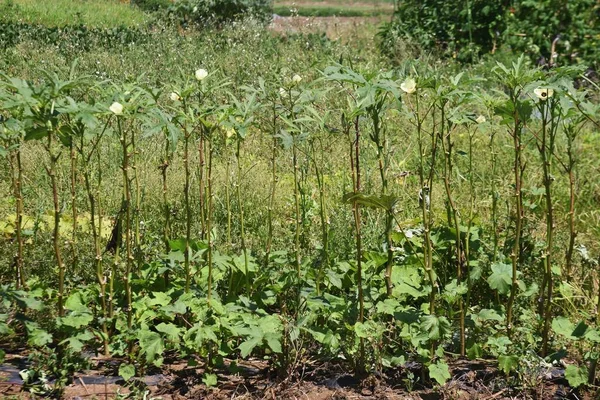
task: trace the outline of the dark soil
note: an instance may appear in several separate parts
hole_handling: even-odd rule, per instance
[[[189,366],[184,362],[172,361],[161,368],[149,371],[144,378],[136,381],[139,394],[148,390],[152,398],[168,399],[236,399],[240,400],[263,399],[291,399],[330,400],[355,399],[396,400],[439,400],[443,399],[456,400],[482,399],[491,400],[525,399],[548,400],[562,399],[585,400],[599,399],[598,393],[577,391],[569,387],[562,368],[540,369],[537,373],[519,380],[514,376],[507,377],[497,369],[494,363],[482,360],[475,361],[457,360],[451,363],[452,379],[443,386],[434,388],[420,384],[426,381],[426,373],[418,363],[409,363],[405,367],[385,370],[382,374],[374,374],[358,380],[346,367],[338,363],[319,364],[307,361],[284,377],[277,377],[264,360],[236,361],[227,361],[222,369],[212,371],[218,375],[218,386],[206,387],[201,380],[205,371],[202,366]],[[62,399],[115,399],[118,393],[123,394],[130,392],[130,388],[116,373],[121,360],[92,358],[93,370],[80,372],[65,390]],[[0,398],[26,399],[32,396],[23,390],[23,383],[18,372],[28,366],[24,355],[10,354],[0,368]]]

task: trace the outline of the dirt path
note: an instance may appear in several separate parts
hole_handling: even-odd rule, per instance
[[[435,388],[419,386],[423,365],[409,362],[405,367],[389,369],[361,380],[357,379],[341,364],[325,363],[319,364],[306,360],[297,370],[293,370],[283,379],[277,378],[265,360],[254,359],[247,361],[228,361],[223,369],[212,371],[218,375],[218,386],[206,387],[201,380],[205,372],[201,366],[191,367],[182,361],[175,361],[149,372],[148,376],[138,379],[139,394],[146,392],[156,399],[169,400],[201,399],[212,400],[304,399],[311,400],[419,400],[469,400],[474,399],[497,400],[520,399],[557,400],[561,399],[586,400],[596,399],[595,394],[575,391],[567,386],[562,368],[555,368],[538,377],[537,386],[529,388],[511,386],[518,381],[507,377],[497,369],[495,363],[490,361],[455,360],[450,366],[453,378],[444,385]],[[73,383],[66,388],[61,398],[69,400],[98,399],[115,399],[118,395],[131,392],[126,383],[114,372],[121,360],[115,359],[96,361],[95,370],[79,372],[74,378]],[[0,370],[0,398],[24,399],[33,398],[23,390],[23,383],[18,376],[18,372],[27,361],[20,357],[9,357]]]
[[[346,37],[358,34],[364,34],[367,32],[375,33],[374,27],[389,19],[385,17],[285,17],[275,16],[270,26],[272,30],[283,34],[298,33],[312,33],[325,32],[328,38],[332,40],[337,40]]]

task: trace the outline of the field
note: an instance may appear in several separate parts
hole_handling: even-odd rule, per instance
[[[276,17],[266,24],[252,19],[200,29],[184,19],[148,13],[126,3],[97,0],[39,2],[15,0],[0,3],[0,254],[0,397],[216,399],[595,399],[600,395],[597,385],[600,233],[600,112],[598,83],[577,66],[540,69],[527,57],[503,51],[468,65],[420,51],[408,42],[397,41],[398,55],[392,60],[378,51],[378,31],[394,10],[392,2],[334,0],[275,4]]]
[[[338,0],[328,1],[322,1],[301,1],[293,2],[277,1],[274,5],[274,13],[281,16],[288,16],[293,15],[302,16],[325,17],[337,16],[340,17],[354,17],[391,16],[394,9],[393,1],[342,1]]]

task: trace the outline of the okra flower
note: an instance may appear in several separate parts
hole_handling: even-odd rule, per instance
[[[292,77],[292,82],[296,84],[298,84],[302,79],[302,77],[300,75],[296,74]]]
[[[123,113],[123,105],[117,102],[113,102],[109,109],[112,112],[116,115],[122,115]]]
[[[199,69],[195,71],[195,76],[198,81],[202,81],[204,79],[208,76],[208,72],[204,69]]]
[[[175,92],[172,92],[170,95],[170,99],[173,101],[178,101],[180,100],[180,96]]]
[[[412,78],[407,78],[400,86],[401,89],[408,94],[413,94],[416,90],[416,81]]]
[[[481,115],[480,115],[476,118],[476,122],[479,124],[483,124],[482,123],[486,122],[486,120],[485,116]]]
[[[544,101],[548,98],[553,96],[554,90],[549,88],[538,88],[534,90],[534,94],[541,100]]]

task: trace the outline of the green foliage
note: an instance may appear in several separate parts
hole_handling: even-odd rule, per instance
[[[131,378],[135,376],[135,366],[130,364],[121,364],[119,367],[118,373],[125,381],[129,381]]]
[[[582,63],[596,68],[599,54],[600,42],[600,4],[593,0],[581,0],[565,2],[556,0],[545,0],[541,1],[523,0],[514,2],[513,7],[507,17],[507,29],[505,43],[515,51],[528,53],[533,59],[544,57],[547,63],[556,63],[560,65]],[[551,55],[553,49],[556,55]]]
[[[150,42],[152,35],[144,28],[119,26],[109,28],[95,27],[90,27],[83,25],[68,25],[60,27],[47,26],[15,21],[8,21],[0,25],[0,47],[6,48],[15,46],[23,42],[32,41],[49,46],[56,46],[62,53],[77,53],[90,51],[99,48],[116,48],[132,44]]]
[[[307,357],[373,373],[419,361],[426,386],[451,380],[451,354],[463,353],[472,359],[496,358],[508,384],[526,372],[524,356],[539,346],[541,325],[552,322],[551,348],[565,347],[580,365],[595,362],[600,338],[592,316],[596,291],[554,265],[564,282],[552,292],[550,318],[535,311],[545,237],[537,139],[545,123],[545,104],[569,111],[551,115],[559,137],[552,165],[557,218],[555,253],[570,243],[564,222],[569,213],[568,151],[576,153],[577,240],[588,245],[589,255],[574,258],[576,272],[593,273],[597,252],[594,190],[598,140],[593,135],[598,114],[595,93],[573,87],[574,70],[539,71],[531,68],[523,57],[511,65],[499,64],[482,72],[428,66],[418,61],[401,71],[388,71],[354,56],[330,67],[325,54],[338,55],[339,46],[303,37],[282,39],[246,26],[188,36],[155,35],[150,45],[89,48],[80,61],[66,72],[53,64],[45,71],[7,72],[0,85],[0,194],[0,280],[12,283],[0,286],[0,338],[26,347],[36,358],[25,374],[29,390],[51,395],[53,379],[63,386],[84,363],[76,355],[89,351],[124,357],[117,373],[128,381],[168,362],[171,357],[205,366],[204,385],[218,385],[216,371],[225,359],[260,358],[286,377]],[[512,143],[515,124],[523,137],[524,240],[514,253],[515,228]],[[47,221],[57,222],[62,240],[57,244],[69,267],[60,292]],[[24,237],[27,289],[14,277],[19,228]],[[45,166],[56,161],[58,219],[46,213],[54,204]],[[353,207],[361,207],[361,248],[357,250],[347,228],[356,222]],[[21,167],[25,209],[19,222],[15,178]],[[513,324],[507,324],[507,295],[516,289]],[[455,199],[461,224],[451,223],[447,204]],[[8,49],[10,54],[39,48],[23,37],[22,45]],[[440,159],[447,153],[451,165],[445,183]],[[570,369],[574,385],[582,385],[583,371]],[[215,55],[233,47],[228,64]],[[131,184],[129,202],[122,199],[124,182]],[[190,165],[189,183],[182,178],[183,163]],[[518,258],[517,274],[507,262],[513,255]],[[498,214],[490,216],[489,203],[498,202]],[[356,190],[355,170],[362,172],[360,190]],[[127,167],[118,163],[126,154],[133,163]],[[112,61],[96,65],[96,54]],[[88,216],[73,219],[70,208]],[[449,144],[444,155],[439,146],[440,139]],[[239,192],[239,201],[229,198],[233,190]],[[146,61],[155,52],[157,66]],[[411,371],[406,385],[416,383]],[[63,300],[63,315],[55,311]],[[546,89],[544,100],[535,93]]]
[[[275,5],[273,8],[273,13],[283,17],[292,16],[315,17],[331,17],[335,16],[340,17],[370,17],[390,15],[392,11],[391,7],[362,6],[353,6],[344,4],[339,6],[323,5],[316,3],[308,6],[303,4],[299,7],[295,8],[288,5]]]
[[[492,265],[492,274],[488,277],[487,281],[491,288],[497,291],[502,294],[507,294],[510,290],[512,279],[512,270],[510,265],[501,263]]]
[[[498,358],[498,365],[499,369],[503,371],[507,375],[511,372],[517,369],[517,368],[519,364],[519,357],[514,355],[500,355]]]
[[[503,0],[485,1],[481,0],[463,1],[450,1],[429,0],[425,1],[404,1],[399,4],[394,21],[384,27],[380,33],[380,47],[384,53],[393,56],[395,42],[400,38],[416,44],[423,49],[437,52],[462,61],[472,62],[482,55],[498,50],[503,46],[514,52],[524,52],[534,60],[542,58],[544,63],[564,65],[582,63],[593,66],[597,65],[600,31],[598,22],[600,5],[594,0],[582,0],[565,2],[554,0],[535,1],[531,0],[523,0],[510,2]]]
[[[143,24],[149,19],[144,13],[126,3],[116,0],[57,0],[42,3],[32,0],[1,0],[0,5],[0,20],[4,23],[14,23],[19,22],[26,25],[53,27],[62,27],[74,25],[101,28],[110,28],[122,26],[132,27]]]
[[[579,387],[583,385],[587,384],[589,372],[587,367],[583,366],[579,367],[574,365],[568,365],[565,370],[565,377],[569,383],[569,385],[575,388]]]
[[[270,20],[272,13],[272,0],[213,0],[209,1],[199,0],[176,0],[168,9],[169,14],[173,16],[183,24],[196,24],[203,26],[208,23],[211,24],[220,24],[233,21],[239,19],[251,17],[264,21]]]
[[[394,20],[380,31],[380,47],[384,53],[393,49],[394,42],[400,38],[407,39],[425,50],[434,50],[462,61],[471,61],[478,55],[492,51],[499,43],[499,36],[506,28],[506,8],[509,3],[505,0],[496,0],[490,1],[482,0],[460,1],[428,0],[424,1],[404,1],[400,2],[395,14]]]
[[[141,9],[145,11],[154,11],[165,10],[173,3],[169,0],[133,0],[131,4],[134,4]]]
[[[428,369],[430,378],[436,381],[440,385],[444,384],[451,378],[451,374],[450,374],[448,365],[443,362],[439,362],[434,364],[429,365]]]

